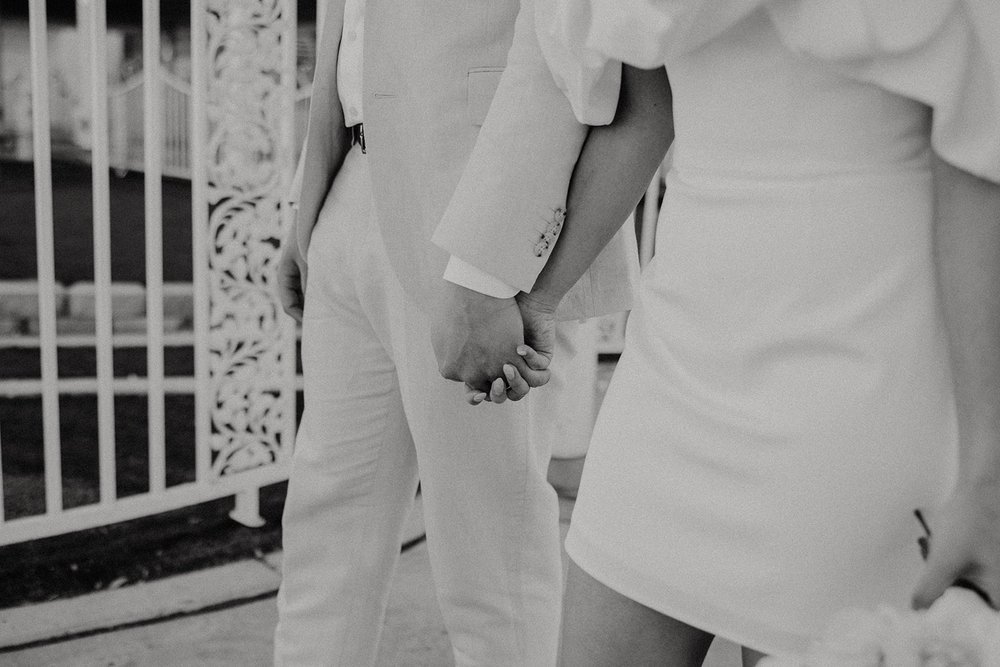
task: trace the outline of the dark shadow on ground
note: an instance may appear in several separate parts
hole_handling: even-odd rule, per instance
[[[234,504],[231,497],[158,515],[87,530],[0,548],[0,608],[4,608],[74,596],[160,578],[244,559],[257,557],[280,548],[280,518],[284,503],[286,483],[265,487],[261,494],[261,515],[268,521],[263,528],[246,528],[227,517]]]

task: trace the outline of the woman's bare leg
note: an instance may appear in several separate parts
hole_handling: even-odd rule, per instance
[[[760,660],[761,660],[768,655],[742,646],[742,661],[743,667],[755,667]]]
[[[669,665],[673,667],[700,667],[714,636],[642,605],[614,591],[596,580],[570,560],[567,579],[562,637],[562,664],[566,667],[602,667],[626,665]]]

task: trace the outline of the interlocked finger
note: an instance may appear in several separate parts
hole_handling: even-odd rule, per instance
[[[496,378],[492,383],[488,398],[492,403],[501,404],[507,400],[507,385],[503,378]]]
[[[475,406],[480,404],[487,398],[487,394],[472,386],[465,384],[466,396],[466,401],[471,405]]]
[[[504,364],[503,369],[507,384],[506,393],[508,398],[513,401],[518,401],[525,397],[530,392],[530,387],[514,366],[510,364]]]

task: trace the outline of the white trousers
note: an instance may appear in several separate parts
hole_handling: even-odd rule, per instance
[[[428,314],[406,296],[388,261],[373,212],[367,158],[354,148],[349,154],[327,198],[310,242],[302,344],[305,408],[296,443],[283,521],[284,556],[274,654],[278,665],[332,665],[360,667],[374,663],[405,520],[420,479],[429,554],[438,599],[458,665],[544,666],[555,664],[560,620],[561,572],[557,501],[545,477],[553,436],[590,437],[588,400],[581,415],[558,415],[563,422],[583,421],[567,429],[554,426],[557,415],[540,413],[558,409],[561,391],[537,390],[520,402],[468,406],[462,385],[440,378],[431,344]],[[592,400],[593,380],[572,389]],[[594,364],[593,356],[580,365],[584,372]],[[533,429],[547,436],[531,439]]]

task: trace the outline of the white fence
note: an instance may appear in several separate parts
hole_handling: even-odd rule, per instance
[[[142,110],[145,96],[145,81],[150,71],[146,67],[109,91],[110,160],[112,167],[120,171],[145,171],[143,149],[146,141]],[[151,84],[158,87],[161,93],[162,117],[160,123],[163,161],[161,167],[163,175],[189,179],[191,175],[191,165],[189,139],[191,87],[189,82],[184,81],[161,66],[157,66],[151,73],[160,80]]]
[[[294,164],[296,87],[296,3],[292,0],[192,0],[191,17],[191,87],[152,67],[157,76],[139,76],[114,91],[108,91],[106,68],[107,29],[105,0],[90,0],[76,4],[90,41],[92,199],[94,244],[93,337],[57,334],[57,286],[55,272],[46,11],[45,0],[30,0],[29,9],[37,275],[38,335],[5,340],[6,345],[37,346],[42,364],[38,380],[0,380],[0,395],[40,394],[42,404],[44,513],[9,519],[0,498],[0,544],[8,544],[156,513],[223,496],[237,495],[236,520],[256,524],[258,487],[284,479],[295,428],[295,326],[281,314],[272,294],[272,268],[290,220],[278,203],[291,178]],[[113,331],[109,169],[113,167],[145,171],[145,249],[130,249],[145,253],[145,334],[123,334]],[[193,332],[165,334],[162,229],[162,175],[191,177],[193,234]],[[92,392],[97,396],[98,502],[66,508],[63,490],[60,399],[74,392]],[[148,491],[136,495],[117,497],[115,397],[138,392],[148,397]],[[193,394],[195,407],[195,481],[167,485],[165,397],[172,393]],[[57,350],[81,344],[95,347],[97,372],[93,378],[59,378]],[[144,63],[160,63],[160,0],[142,0]],[[116,348],[138,344],[146,348],[146,376],[116,379],[112,361]],[[165,377],[164,349],[177,344],[194,346],[194,372],[191,378]],[[5,455],[19,446],[19,434],[0,424],[0,447]],[[128,127],[129,106],[142,108],[142,128]]]
[[[258,489],[286,478],[295,428],[295,395],[300,383],[295,366],[296,330],[292,321],[281,314],[273,295],[272,272],[291,214],[278,205],[292,178],[295,149],[304,127],[306,96],[296,85],[296,0],[191,0],[191,82],[187,83],[154,64],[160,63],[160,0],[143,0],[143,59],[147,69],[110,90],[103,69],[107,33],[105,0],[78,1],[90,39],[92,201],[94,243],[93,334],[74,334],[57,329],[57,313],[66,295],[56,281],[45,0],[29,0],[37,282],[37,333],[0,338],[0,348],[37,348],[40,358],[39,378],[0,379],[0,397],[40,396],[42,415],[44,512],[25,516],[9,517],[0,492],[0,546],[162,512],[233,494],[237,499],[233,518],[249,525],[258,525]],[[116,331],[111,273],[109,169],[144,171],[145,248],[131,250],[145,255],[144,324],[142,333]],[[191,178],[193,267],[191,329],[174,331],[165,308],[174,286],[164,284],[162,176]],[[97,502],[70,507],[65,503],[60,401],[78,395],[96,396],[98,484]],[[145,446],[148,460],[148,490],[120,498],[116,482],[116,452],[122,445],[115,431],[116,396],[146,396],[148,426],[145,443],[128,442],[128,447]],[[194,396],[194,481],[168,484],[166,399],[175,395]],[[95,348],[97,372],[91,377],[60,377],[57,351],[75,347]],[[127,347],[145,347],[145,376],[115,377],[114,353]],[[192,346],[195,370],[188,378],[165,373],[165,350]],[[644,210],[642,259],[651,257],[656,205]],[[20,446],[18,433],[0,422],[0,462]],[[606,323],[604,351],[618,351],[623,319]],[[661,181],[658,174],[646,199],[656,202]],[[10,480],[0,469],[0,484]]]

